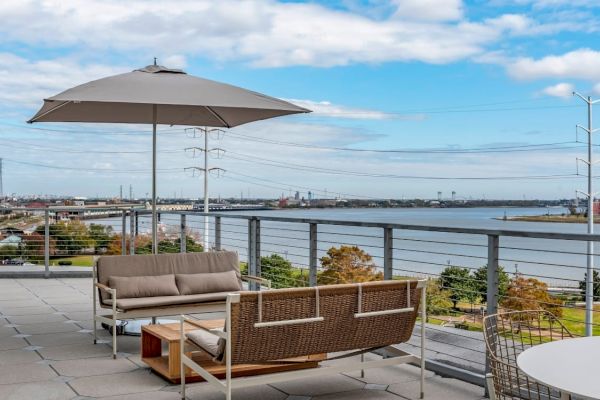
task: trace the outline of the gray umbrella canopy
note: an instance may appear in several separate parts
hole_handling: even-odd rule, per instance
[[[108,77],[86,83],[67,90],[57,95],[44,100],[43,107],[27,122],[69,122],[153,124],[152,216],[153,248],[157,252],[156,183],[156,124],[222,127],[228,128],[251,122],[285,115],[311,112],[309,110],[278,99],[230,85],[196,77],[187,74],[181,70],[171,69],[156,65],[151,65],[131,72]]]

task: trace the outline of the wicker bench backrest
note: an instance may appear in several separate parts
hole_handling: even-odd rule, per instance
[[[422,290],[417,281],[384,281],[356,284],[322,286],[317,289],[313,288],[288,289],[260,292],[241,292],[239,303],[232,303],[231,308],[232,362],[238,364],[281,359],[316,354],[372,348],[407,342],[411,337],[417,316]],[[267,322],[298,319],[316,318],[317,292],[319,308],[318,316],[324,320],[273,326],[255,326],[259,322]],[[395,314],[379,315],[358,318],[354,315],[359,311],[359,292],[361,299],[361,311],[365,313],[377,311],[414,307],[414,310]],[[262,311],[259,319],[259,302]]]

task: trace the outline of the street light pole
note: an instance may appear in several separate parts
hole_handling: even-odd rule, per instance
[[[583,101],[587,103],[588,115],[588,124],[587,128],[578,125],[577,127],[585,131],[588,135],[588,158],[585,162],[588,167],[588,189],[586,194],[588,199],[587,226],[587,230],[588,234],[593,234],[594,230],[594,199],[595,195],[593,191],[593,167],[592,136],[595,131],[592,124],[592,106],[600,100],[593,101],[589,95],[587,98],[575,92],[572,94],[580,97]],[[593,275],[594,269],[594,243],[591,241],[587,241],[587,258],[585,298],[586,302],[585,311],[585,336],[593,336],[593,318],[594,296],[594,279]]]

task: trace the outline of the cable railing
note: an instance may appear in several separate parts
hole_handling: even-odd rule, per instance
[[[429,226],[388,223],[281,217],[277,216],[166,210],[159,212],[159,252],[236,251],[239,255],[242,273],[264,277],[272,281],[274,288],[299,287],[383,279],[390,280],[428,278],[427,324],[428,363],[439,372],[482,385],[486,364],[481,321],[485,314],[530,308],[550,310],[576,335],[584,335],[586,323],[600,335],[600,306],[591,311],[598,322],[585,320],[584,284],[587,267],[587,241],[600,241],[600,235],[569,233]],[[96,210],[94,215],[70,208],[67,215],[59,209],[13,210],[21,215],[13,231],[0,229],[0,272],[4,263],[26,263],[39,265],[50,276],[50,267],[61,265],[88,266],[94,256],[106,254],[151,254],[151,213],[144,209],[116,209]],[[593,299],[600,300],[600,277],[598,277]],[[417,343],[419,332],[415,332],[415,340],[404,345],[408,350]],[[261,290],[255,283],[249,289]]]

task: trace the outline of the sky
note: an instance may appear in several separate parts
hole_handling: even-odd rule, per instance
[[[209,147],[223,150],[210,152],[209,167],[222,168],[210,175],[210,197],[278,197],[299,191],[304,198],[310,190],[315,197],[394,198],[449,198],[454,190],[458,199],[547,199],[574,198],[576,190],[587,191],[586,165],[576,158],[587,158],[587,134],[575,125],[587,125],[587,105],[571,92],[600,98],[600,3],[596,0],[451,0],[217,1],[21,0],[0,3],[0,140],[4,193],[25,195],[118,196],[120,184],[127,196],[131,185],[135,197],[144,197],[151,191],[151,133],[148,125],[25,123],[47,98],[75,85],[149,65],[155,56],[162,65],[281,98],[313,110],[308,114],[252,123],[209,135]],[[200,133],[180,127],[160,126],[159,131],[158,196],[202,198],[202,177],[185,168],[202,165],[201,155],[183,149],[204,144]]]

